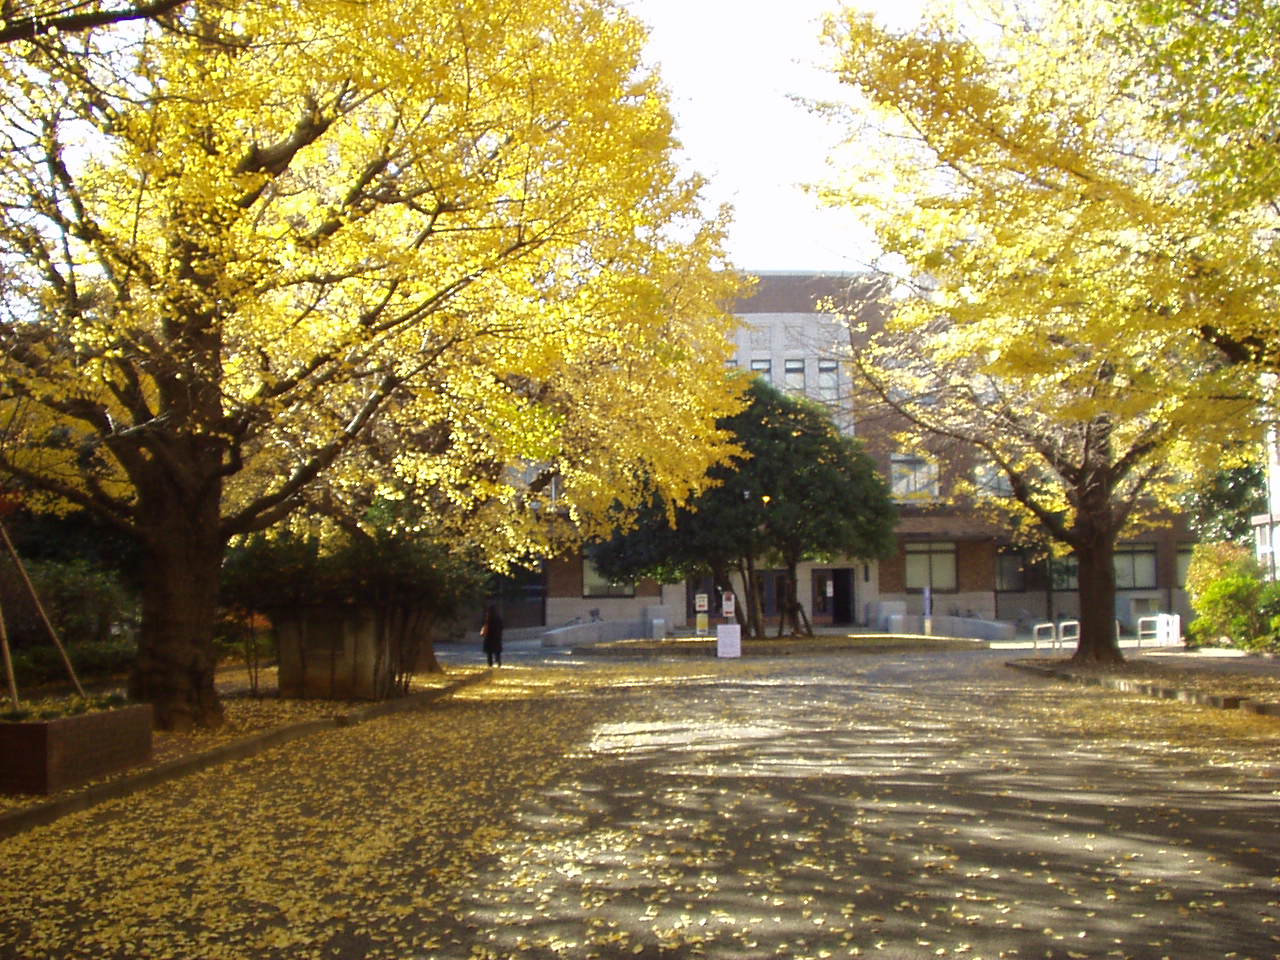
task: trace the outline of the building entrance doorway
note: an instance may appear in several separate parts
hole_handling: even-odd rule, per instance
[[[838,568],[825,570],[812,570],[812,596],[811,609],[815,623],[823,623],[835,626],[846,626],[855,624],[854,609],[854,572],[852,568]]]

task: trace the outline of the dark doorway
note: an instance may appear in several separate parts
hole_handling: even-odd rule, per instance
[[[854,572],[853,568],[841,568],[830,571],[832,587],[832,624],[840,626],[852,625],[855,623],[854,612],[855,607]]]

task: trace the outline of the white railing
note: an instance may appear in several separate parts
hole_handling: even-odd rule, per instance
[[[1160,614],[1139,618],[1137,622],[1137,643],[1140,648],[1144,644],[1162,646],[1177,645],[1181,643],[1181,617],[1175,614]],[[1042,622],[1033,626],[1033,647],[1038,650],[1042,643],[1053,649],[1079,644],[1080,624],[1078,620],[1065,620],[1058,622]],[[1118,620],[1116,624],[1117,638],[1121,634]]]
[[[1052,648],[1058,646],[1058,641],[1057,624],[1050,622],[1043,622],[1035,625],[1033,629],[1033,645],[1035,649],[1039,649],[1042,638],[1047,640],[1047,645]]]
[[[1066,620],[1058,622],[1044,622],[1036,624],[1033,628],[1033,647],[1038,650],[1043,639],[1047,646],[1054,649],[1077,643],[1079,639],[1080,629],[1080,624],[1078,620]]]
[[[1181,617],[1176,614],[1158,614],[1139,618],[1137,622],[1137,637],[1138,647],[1142,646],[1144,641],[1151,641],[1157,646],[1176,645],[1181,642]]]

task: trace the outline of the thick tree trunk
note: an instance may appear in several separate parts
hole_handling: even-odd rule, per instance
[[[1114,536],[1103,535],[1093,538],[1088,544],[1076,547],[1080,609],[1080,636],[1073,662],[1113,664],[1123,662],[1115,627],[1115,609]]]
[[[200,509],[188,511],[177,500],[143,540],[144,579],[138,655],[128,686],[130,697],[154,704],[156,724],[161,729],[182,730],[220,725],[224,716],[214,684],[217,661],[214,639],[219,583],[224,546],[218,531],[218,500],[215,496]]]

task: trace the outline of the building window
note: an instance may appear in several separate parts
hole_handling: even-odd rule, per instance
[[[1194,544],[1189,543],[1178,544],[1176,558],[1176,585],[1179,587],[1185,587]]]
[[[1157,586],[1156,569],[1156,549],[1154,544],[1125,544],[1116,547],[1114,557],[1116,589],[1153,589]]]
[[[820,400],[826,403],[835,403],[838,399],[838,364],[836,360],[826,359],[819,359],[817,369],[817,393]]]
[[[1004,498],[1013,496],[1012,484],[1007,474],[994,463],[987,462],[974,467],[974,482],[976,490],[979,496]]]
[[[892,497],[901,500],[936,499],[939,494],[937,465],[919,456],[900,454],[892,454],[891,459],[891,473],[890,480]]]
[[[751,370],[763,379],[767,381],[772,381],[771,370],[771,360],[767,359],[753,359],[751,362]]]
[[[905,544],[906,563],[905,580],[908,592],[920,592],[927,586],[934,592],[954,592],[957,588],[956,544],[952,542],[921,542]]]
[[[786,359],[784,363],[784,385],[787,390],[798,393],[803,393],[805,386],[805,359]]]
[[[1053,558],[1049,560],[1050,581],[1054,590],[1077,590],[1079,586],[1078,577],[1078,563],[1074,556],[1058,558]]]
[[[725,360],[725,366],[728,368],[736,368],[738,365],[738,360],[735,358],[730,358]]]
[[[607,579],[599,572],[590,558],[584,555],[583,560],[583,597],[635,597],[635,582],[614,582]]]
[[[1001,552],[997,555],[996,578],[996,590],[1004,592],[1024,592],[1026,588],[1025,563],[1025,557],[1020,551]]]

